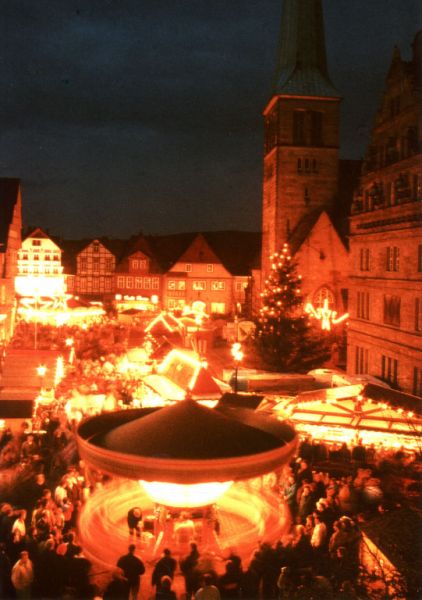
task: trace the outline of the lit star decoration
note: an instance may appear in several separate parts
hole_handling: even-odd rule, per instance
[[[313,317],[321,321],[321,329],[327,331],[331,330],[331,324],[336,325],[348,318],[349,314],[350,313],[346,313],[337,318],[337,312],[330,309],[328,305],[328,299],[324,299],[323,306],[316,308],[311,303],[307,303],[305,307],[305,311]]]

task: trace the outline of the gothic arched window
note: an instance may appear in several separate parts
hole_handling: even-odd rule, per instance
[[[322,308],[326,299],[330,309],[334,309],[335,299],[333,292],[326,286],[322,286],[314,293],[313,298],[313,304],[315,308]]]

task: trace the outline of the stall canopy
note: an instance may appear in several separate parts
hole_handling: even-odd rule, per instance
[[[173,400],[181,400],[185,398],[187,394],[194,399],[209,398],[220,398],[222,393],[230,387],[213,377],[206,363],[198,359],[196,353],[176,349],[172,349],[166,357],[159,367],[157,373],[149,375],[144,378],[144,383],[153,389],[161,396],[166,399]]]
[[[329,437],[326,432],[344,431],[363,432],[377,432],[378,436],[382,434],[397,436],[409,436],[416,440],[422,438],[422,416],[420,411],[412,410],[403,407],[411,405],[403,404],[398,406],[401,396],[409,396],[371,384],[364,386],[360,384],[335,388],[324,389],[300,393],[294,398],[267,397],[260,406],[260,410],[272,410],[290,418],[298,427],[313,433],[319,430],[324,433],[323,437]],[[412,399],[418,400],[414,397],[410,396],[404,400]]]

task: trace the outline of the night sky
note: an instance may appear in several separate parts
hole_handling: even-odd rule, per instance
[[[226,229],[259,230],[261,225],[262,111],[269,97],[276,60],[282,0],[1,0],[0,176],[22,179],[24,225],[41,226],[52,234],[73,238],[97,236],[127,237],[140,231],[152,233]],[[410,45],[422,22],[419,0],[325,0],[324,7],[326,40],[329,70],[333,82],[343,97],[342,112],[341,157],[358,158],[362,157],[395,43],[406,59],[410,58]]]

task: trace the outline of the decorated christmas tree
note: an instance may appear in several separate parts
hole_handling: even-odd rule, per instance
[[[284,244],[282,251],[271,256],[271,270],[261,295],[262,303],[258,320],[255,339],[257,351],[266,367],[273,370],[304,372],[314,367],[319,366],[328,358],[330,341],[311,325],[308,314],[303,311],[303,299],[301,293],[301,276],[297,274],[296,267],[290,255],[288,245]]]

